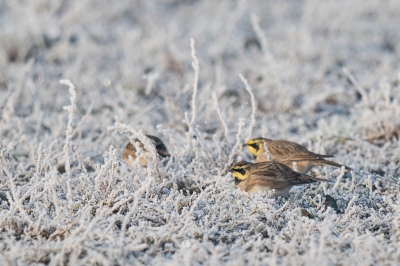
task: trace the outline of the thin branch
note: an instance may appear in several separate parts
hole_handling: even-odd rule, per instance
[[[69,106],[64,106],[63,109],[67,110],[69,113],[67,128],[66,133],[66,138],[64,148],[63,148],[65,156],[65,168],[67,173],[68,179],[66,183],[67,187],[67,197],[69,204],[70,208],[73,208],[73,204],[72,193],[70,183],[71,176],[70,159],[70,143],[73,137],[73,131],[72,124],[74,116],[74,111],[76,108],[76,95],[75,86],[69,80],[65,79],[64,80],[60,80],[60,84],[65,85],[69,87],[69,91],[71,95],[70,99],[71,101],[71,105]]]
[[[241,75],[243,74],[239,74],[239,76],[242,81],[245,85],[245,87],[248,93],[250,94],[252,107],[251,119],[251,123],[249,128],[249,132],[247,137],[246,140],[247,140],[251,139],[256,122],[255,115],[256,111],[256,107],[255,98],[251,88],[248,83],[248,81]]]
[[[272,55],[269,50],[266,37],[265,37],[264,33],[260,27],[259,23],[259,19],[256,15],[252,14],[251,18],[253,30],[254,30],[261,44],[261,46],[264,56],[265,61],[266,60],[267,64],[273,75],[276,83],[277,83],[279,90],[283,91],[284,87],[283,84],[277,72],[275,67],[276,65],[275,61]]]
[[[238,132],[236,136],[236,143],[232,150],[231,154],[230,154],[228,162],[221,174],[221,176],[222,176],[226,175],[228,171],[235,162],[237,157],[241,152],[243,149],[243,145],[242,147],[241,140],[242,130],[244,125],[243,118],[240,118],[238,124]]]
[[[338,176],[335,184],[333,188],[333,192],[334,190],[335,192],[338,187],[340,183],[342,178],[343,178],[345,171],[345,166],[342,166],[341,169],[340,175]]]
[[[224,134],[225,138],[229,141],[229,130],[227,125],[226,122],[223,117],[220,109],[219,106],[217,97],[215,93],[213,93],[212,96],[214,104],[214,106],[218,114],[220,120],[223,126],[224,130]]]
[[[272,156],[270,152],[266,143],[265,141],[263,144],[266,155],[267,161],[271,161],[272,160]],[[293,162],[294,165],[292,166],[295,166],[296,162]],[[296,167],[297,169],[297,164]]]
[[[361,95],[363,100],[365,101],[366,105],[368,105],[369,107],[370,103],[368,97],[368,96],[365,90],[356,80],[353,75],[349,72],[347,68],[344,67],[342,70],[343,72],[355,87]]]
[[[192,52],[191,53],[193,60],[192,65],[195,71],[195,75],[193,85],[192,105],[192,111],[191,124],[194,125],[196,117],[196,101],[198,90],[199,70],[199,64],[198,60],[196,56],[195,42],[194,39],[191,39],[191,48]]]

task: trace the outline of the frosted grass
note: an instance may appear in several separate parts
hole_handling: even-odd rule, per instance
[[[0,265],[177,265],[216,265],[360,265],[371,264],[394,265],[400,260],[399,239],[400,111],[399,32],[400,3],[395,0],[385,2],[369,1],[297,2],[233,1],[121,1],[110,3],[106,1],[8,1],[0,4]],[[334,181],[293,188],[289,197],[275,199],[272,192],[261,192],[251,196],[233,188],[233,179],[227,171],[236,160],[251,160],[251,155],[240,146],[251,137],[257,136],[296,141],[312,151],[336,155],[334,160],[352,167],[356,172],[346,173],[342,169],[316,168],[310,174]],[[163,139],[171,155],[170,159],[150,162],[146,169],[137,162],[130,168],[121,158],[126,143],[138,138],[153,155],[155,151],[144,134],[155,135]]]

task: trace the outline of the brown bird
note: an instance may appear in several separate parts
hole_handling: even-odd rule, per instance
[[[269,161],[257,163],[252,163],[244,161],[239,161],[228,171],[232,172],[234,178],[235,188],[239,187],[243,190],[251,194],[261,190],[262,191],[268,191],[275,188],[275,192],[274,196],[287,196],[292,187],[294,186],[312,183],[322,181],[328,181],[328,180],[316,178],[311,176],[299,173],[294,171],[285,165],[277,162]]]
[[[146,135],[147,138],[149,138],[155,147],[156,150],[159,157],[160,158],[165,158],[171,156],[162,140],[157,137],[150,135]],[[124,153],[123,158],[130,166],[133,166],[133,161],[137,158],[136,154],[136,150],[133,144],[129,142],[126,146]],[[148,162],[146,158],[144,157],[150,158],[151,156],[150,152],[148,151],[144,148],[144,144],[137,139],[135,139],[135,142],[139,142],[140,147],[144,150],[145,156],[140,158],[139,160],[140,162],[143,166],[147,166]]]
[[[264,138],[255,138],[250,140],[242,146],[246,146],[250,151],[257,162],[267,161],[267,154],[265,149],[264,144],[266,145],[271,156],[271,160],[284,164],[294,170],[295,170],[293,164],[295,162],[297,166],[297,171],[304,174],[308,172],[311,168],[316,166],[327,165],[336,167],[340,168],[343,165],[325,159],[325,158],[334,157],[331,155],[325,155],[317,154],[307,150],[304,146],[293,142],[282,140],[272,140]],[[350,167],[345,166],[345,169],[349,171],[352,170]]]

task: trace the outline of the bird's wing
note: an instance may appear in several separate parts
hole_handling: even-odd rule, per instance
[[[305,161],[322,159],[328,157],[334,157],[331,155],[322,155],[314,153],[309,151],[303,146],[299,144],[293,142],[281,140],[275,140],[277,141],[272,141],[267,144],[268,149],[272,156],[273,160],[282,161],[288,160],[289,161],[298,161],[307,160]]]
[[[167,149],[165,145],[163,144],[159,144],[161,145],[156,145],[156,147],[158,154],[162,157],[166,157],[170,156],[170,154]]]
[[[316,182],[321,181],[325,181],[327,180],[317,178],[307,175],[296,172],[287,166],[283,164],[276,162],[264,162],[257,164],[257,169],[252,171],[252,176],[256,177],[259,179],[265,180],[265,182],[272,182],[276,184],[280,183],[288,185],[298,185]]]
[[[162,140],[157,137],[150,135],[145,135],[153,141],[155,146],[158,153],[161,157],[166,157],[170,156],[170,154],[167,149],[165,145],[162,141]]]

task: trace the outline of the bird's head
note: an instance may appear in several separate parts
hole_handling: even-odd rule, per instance
[[[247,147],[252,154],[255,158],[262,153],[265,152],[264,143],[268,140],[264,138],[259,137],[261,138],[254,138],[248,141],[247,143],[243,144],[243,147]]]
[[[232,174],[235,179],[242,181],[248,178],[250,174],[250,169],[253,164],[245,161],[240,161],[233,165],[233,167],[229,170]]]

